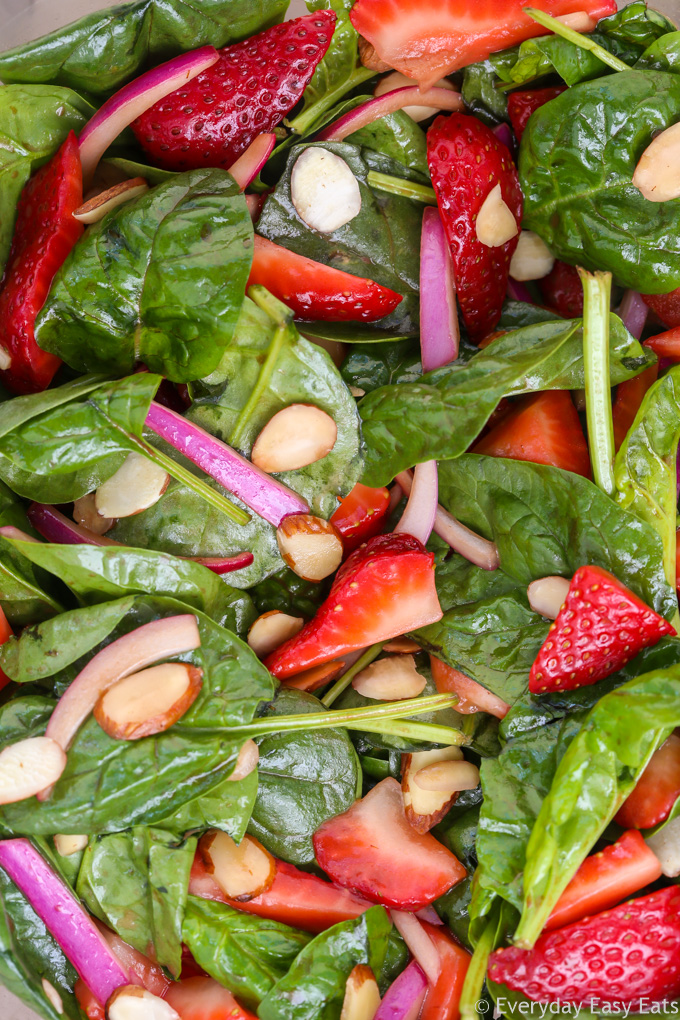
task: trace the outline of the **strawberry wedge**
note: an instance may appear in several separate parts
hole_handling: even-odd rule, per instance
[[[338,571],[328,596],[313,619],[293,638],[286,642],[265,660],[265,665],[279,679],[287,678],[322,663],[328,662],[347,652],[359,650],[379,641],[385,641],[439,620],[443,616],[434,581],[434,558],[417,539],[407,534],[391,534],[373,538],[354,552]]]
[[[172,984],[165,998],[182,1020],[257,1020],[256,1015],[241,1006],[230,992],[216,981],[208,977],[191,977]]]
[[[374,321],[392,312],[402,299],[401,295],[370,280],[355,276],[300,255],[255,234],[252,266],[248,286],[260,284],[265,287],[292,310],[297,318],[326,321]]]
[[[615,820],[620,826],[647,829],[659,824],[667,819],[680,795],[680,736],[674,732],[653,754],[633,790],[616,815]]]
[[[429,833],[419,834],[407,821],[401,787],[395,779],[387,778],[375,786],[363,799],[356,801],[348,811],[323,823],[312,838],[318,863],[334,882],[372,901],[401,910],[416,911],[427,906],[466,876],[466,870],[454,855]]]

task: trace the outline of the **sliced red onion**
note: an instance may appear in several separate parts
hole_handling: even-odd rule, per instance
[[[18,838],[0,841],[0,865],[29,901],[79,975],[98,1001],[104,1005],[117,989],[131,983],[131,977],[117,959],[92,920],[65,884],[27,838]]]
[[[513,147],[513,134],[511,128],[507,123],[503,122],[492,129],[495,137],[511,151]]]
[[[525,284],[510,277],[508,281],[508,296],[513,300],[529,304],[536,304],[535,300]]]
[[[434,908],[430,905],[429,905],[415,912],[415,915],[419,920],[424,921],[434,926],[442,926],[444,922],[441,919]]]
[[[242,154],[229,168],[229,172],[236,181],[242,192],[258,175],[266,163],[274,148],[277,137],[272,133],[260,133],[250,144]]]
[[[441,110],[460,111],[465,108],[460,94],[449,89],[433,87],[422,93],[417,85],[395,89],[369,100],[341,117],[318,134],[318,141],[340,142],[349,135],[385,116],[398,111],[407,106],[415,104]]]
[[[8,525],[0,527],[0,535],[11,540],[38,543],[38,540],[28,534],[15,526]]]
[[[191,52],[183,54],[143,74],[122,88],[109,99],[88,122],[80,133],[79,141],[84,191],[88,189],[99,161],[106,150],[124,129],[158,101],[173,92],[211,66],[219,59],[219,54],[213,46],[205,46]]]
[[[418,963],[414,959],[395,980],[388,989],[375,1015],[373,1020],[417,1020],[424,999],[428,988],[427,978]]]
[[[633,290],[627,289],[624,294],[618,313],[625,327],[636,339],[640,339],[648,317],[649,309],[639,293]]]
[[[246,567],[251,565],[254,559],[253,552],[244,551],[236,554],[230,557],[191,557],[192,560],[206,567],[215,573],[221,575],[229,573]]]
[[[177,413],[152,401],[146,420],[147,427],[158,435],[227,490],[233,493],[247,506],[276,528],[287,515],[309,513],[310,508],[302,497],[257,467],[226,444]]]
[[[422,366],[425,373],[448,364],[458,356],[459,333],[452,259],[438,208],[430,207],[425,209],[422,223],[420,277],[421,310],[420,329]]]
[[[415,467],[409,496],[405,510],[395,529],[395,533],[406,533],[412,535],[425,545],[429,539],[434,526],[437,509],[438,485],[437,462],[433,460],[419,464]]]
[[[422,969],[431,985],[435,985],[440,975],[441,969],[441,958],[433,942],[414,913],[392,909],[390,913],[392,921],[404,940],[414,959]]]

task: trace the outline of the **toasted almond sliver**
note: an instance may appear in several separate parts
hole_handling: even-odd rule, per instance
[[[247,637],[248,644],[259,658],[264,658],[285,642],[296,635],[304,625],[304,619],[300,617],[295,617],[277,610],[273,610],[259,616],[249,629]]]
[[[106,1005],[106,1020],[181,1020],[180,1016],[166,1000],[137,985],[129,985],[118,988],[109,999]]]
[[[128,180],[123,181],[94,196],[82,204],[79,208],[74,211],[73,216],[82,223],[89,225],[99,221],[110,211],[150,190],[147,182],[142,176]]]
[[[91,492],[80,498],[75,500],[73,508],[73,521],[97,535],[103,535],[115,525],[114,519],[105,517],[98,513],[95,503],[95,493]]]
[[[233,900],[247,901],[266,891],[272,885],[276,872],[276,864],[274,858],[254,837],[246,834],[238,845],[227,833],[214,829],[200,839],[199,850],[206,868],[227,897]]]
[[[229,781],[239,781],[252,773],[257,768],[259,760],[259,748],[253,739],[248,739],[242,746],[239,752],[236,764],[233,771],[228,778]]]
[[[285,517],[277,530],[277,543],[283,560],[299,576],[308,581],[319,581],[333,573],[341,564],[343,553],[343,543],[339,532],[330,522],[309,514],[296,514]]]
[[[56,782],[62,774],[66,764],[66,755],[59,743],[45,735],[26,739],[7,746],[0,752],[0,804],[14,803],[30,798]]]
[[[88,834],[56,834],[54,837],[55,848],[60,855],[65,857],[73,855],[83,850],[87,847],[89,840]]]
[[[498,247],[504,245],[518,234],[518,227],[514,216],[502,197],[500,182],[497,183],[491,190],[485,199],[477,215],[475,228],[478,241],[488,247]]]
[[[527,590],[528,601],[533,611],[549,619],[555,619],[568,594],[570,584],[570,580],[557,575],[551,575],[536,580],[530,583]]]
[[[353,679],[352,685],[357,692],[365,697],[378,700],[393,701],[417,697],[426,687],[426,679],[417,671],[413,655],[399,654],[373,661]]]
[[[252,463],[268,473],[295,470],[319,461],[329,454],[337,440],[337,426],[333,418],[318,407],[308,404],[292,404],[276,413],[260,432],[252,448],[251,457]]]
[[[436,762],[427,765],[414,774],[414,784],[427,792],[450,794],[477,788],[480,780],[478,768],[470,762],[453,760]]]
[[[416,830],[423,833],[428,831],[443,818],[456,798],[457,793],[425,791],[414,783],[414,778],[417,772],[431,764],[444,761],[460,761],[463,757],[461,749],[456,746],[449,746],[428,751],[411,753],[402,755],[402,788],[406,815],[409,822]]]
[[[102,694],[94,709],[94,717],[107,734],[115,739],[134,740],[165,731],[182,717],[197,698],[202,686],[202,670],[188,664],[167,662],[132,674],[119,681]]]
[[[368,965],[360,964],[354,967],[347,978],[344,999],[340,1017],[340,1020],[373,1020],[380,1004],[381,999],[377,983],[372,970]]]
[[[642,154],[633,175],[632,183],[648,201],[658,203],[672,200],[680,197],[680,122],[674,124],[656,136]]]
[[[333,661],[315,666],[292,677],[282,680],[283,685],[287,687],[308,692],[313,692],[341,675],[345,669],[345,660],[333,660]]]
[[[133,516],[154,505],[165,491],[171,478],[165,470],[141,454],[133,452],[128,455],[120,468],[96,490],[94,500],[97,513],[103,517],[115,519]]]

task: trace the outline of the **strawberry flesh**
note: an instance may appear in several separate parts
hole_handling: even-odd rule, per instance
[[[565,91],[566,86],[556,86],[542,89],[512,92],[508,97],[508,115],[518,142],[520,141],[531,115],[538,109]]]
[[[594,683],[621,668],[644,648],[656,644],[662,636],[676,633],[675,629],[664,619],[646,605],[609,572],[596,566],[585,566],[578,569],[573,577],[565,600],[532,666],[529,681],[529,689],[533,694],[569,690]]]
[[[165,996],[166,1000],[180,1016],[181,1020],[257,1020],[255,1015],[240,1005],[231,993],[216,981],[208,977],[191,977],[172,984]]]
[[[645,302],[656,314],[663,324],[670,328],[676,327],[680,326],[680,287],[665,294],[642,295]]]
[[[564,318],[576,318],[583,315],[583,288],[576,268],[557,259],[549,274],[538,281],[539,288],[546,303]]]
[[[336,17],[334,11],[324,10],[274,26],[242,42],[223,48],[216,63],[142,114],[131,126],[141,146],[156,165],[175,172],[210,166],[228,168],[260,133],[271,131],[298,102],[330,44]]]
[[[674,732],[653,754],[632,792],[626,800],[615,817],[616,823],[625,827],[633,827],[637,829],[647,829],[659,824],[667,819],[680,795],[680,737]]]

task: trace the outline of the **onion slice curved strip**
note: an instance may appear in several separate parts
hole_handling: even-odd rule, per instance
[[[434,87],[422,92],[417,85],[402,87],[383,94],[368,101],[355,109],[350,111],[319,133],[317,137],[319,141],[339,142],[351,134],[381,118],[413,104],[432,107],[433,112],[437,110],[460,111],[464,108],[463,100],[459,93],[445,88]]]

